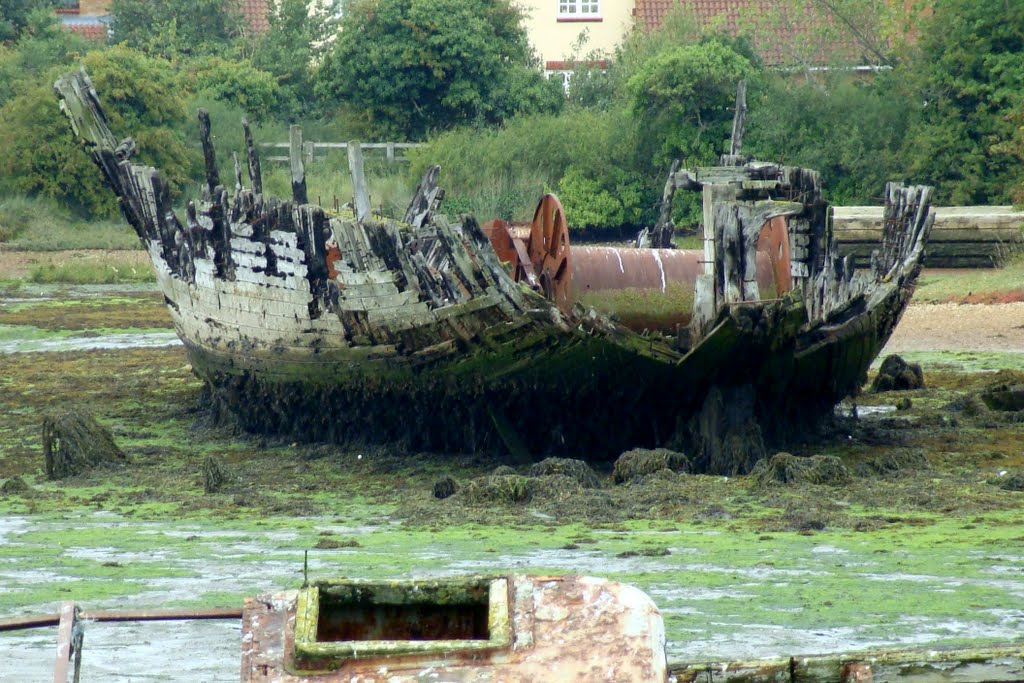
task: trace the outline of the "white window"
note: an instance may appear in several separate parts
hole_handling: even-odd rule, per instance
[[[559,8],[559,17],[565,18],[582,17],[595,17],[599,16],[599,0],[559,0],[558,4]]]

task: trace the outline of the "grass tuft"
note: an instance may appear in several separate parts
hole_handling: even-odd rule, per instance
[[[43,251],[55,251],[73,249],[140,249],[141,245],[133,231],[120,219],[86,221],[48,200],[16,195],[0,198],[0,243],[13,250]]]
[[[155,277],[151,269],[128,266],[119,267],[111,264],[83,263],[65,263],[63,264],[42,264],[33,268],[29,275],[29,280],[34,283],[41,284],[59,283],[66,284],[118,284],[155,282]]]
[[[1024,301],[1024,254],[1019,253],[1011,256],[1001,268],[939,271],[930,271],[921,275],[913,300],[919,303],[961,302],[966,303],[994,303],[1014,301]]]

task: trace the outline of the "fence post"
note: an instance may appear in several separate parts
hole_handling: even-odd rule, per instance
[[[388,163],[393,163],[395,160],[395,142],[388,142],[386,148],[386,158]]]
[[[306,164],[311,166],[314,161],[314,147],[315,143],[311,142],[305,142],[303,145],[303,150]]]

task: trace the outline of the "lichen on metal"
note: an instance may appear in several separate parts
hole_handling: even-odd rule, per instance
[[[634,587],[592,577],[537,577],[514,575],[500,578],[476,577],[383,582],[355,581],[320,581],[319,598],[309,591],[294,591],[247,600],[243,623],[242,683],[337,683],[357,680],[361,683],[412,683],[427,680],[458,681],[462,683],[528,683],[552,680],[666,681],[665,634],[661,616],[649,597]],[[308,642],[324,626],[313,604],[334,590],[345,598],[364,600],[370,592],[376,600],[392,603],[403,600],[420,609],[437,602],[463,604],[478,600],[482,588],[486,592],[488,627],[487,638],[453,640]],[[371,618],[363,624],[372,630],[381,624]]]

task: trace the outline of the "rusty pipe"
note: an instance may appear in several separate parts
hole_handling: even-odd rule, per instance
[[[572,250],[572,300],[617,316],[622,324],[635,330],[650,329],[672,330],[677,325],[686,325],[692,316],[694,288],[698,276],[704,272],[704,253],[698,250],[656,249],[573,245]],[[774,278],[771,261],[767,253],[757,252],[757,280],[762,291],[770,291]]]

